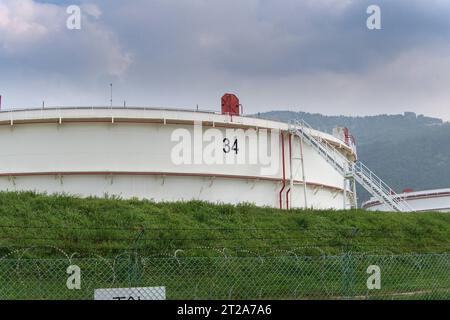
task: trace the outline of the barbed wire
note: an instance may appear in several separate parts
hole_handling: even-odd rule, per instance
[[[4,230],[0,237],[0,249],[11,248],[20,248],[27,244],[53,244],[67,248],[85,251],[143,250],[162,252],[176,248],[182,250],[198,250],[199,245],[205,245],[216,250],[226,247],[232,250],[252,250],[263,251],[268,249],[281,250],[290,250],[299,244],[323,249],[330,251],[355,249],[362,250],[393,250],[398,252],[405,251],[411,252],[428,250],[448,251],[450,247],[450,237],[444,242],[441,238],[448,232],[437,233],[427,233],[427,227],[417,228],[406,227],[398,228],[393,228],[382,226],[378,228],[348,227],[329,228],[313,227],[300,228],[286,227],[199,227],[195,228],[183,227],[149,227],[142,225],[129,226],[75,227],[69,226],[15,225],[1,224],[0,230]],[[21,235],[17,230],[24,230],[49,231],[38,235]],[[420,239],[421,243],[408,243],[413,237],[395,233],[396,231],[414,233],[415,240]],[[282,233],[275,235],[265,235],[264,232]],[[241,232],[246,234],[233,234],[227,235],[227,232]],[[177,236],[163,232],[178,232]],[[136,232],[140,232],[144,236],[136,237]],[[91,246],[82,244],[83,242],[92,242]],[[207,235],[208,232],[218,232],[214,235]],[[259,244],[250,243],[258,240]],[[202,233],[195,236],[193,232]],[[72,235],[71,231],[79,233]]]
[[[295,251],[314,248],[293,248],[293,252],[282,252],[280,256],[271,256],[235,257],[223,252],[229,248],[221,248],[216,252],[217,256],[201,257],[177,255],[181,249],[173,250],[171,254],[148,256],[120,253],[114,256],[103,257],[96,254],[88,257],[79,257],[76,253],[70,254],[56,247],[50,248],[59,252],[62,256],[55,259],[27,259],[24,254],[38,248],[33,247],[2,256],[0,254],[0,277],[4,280],[0,289],[0,298],[7,299],[92,299],[96,289],[102,288],[123,295],[123,290],[116,288],[145,287],[152,287],[156,284],[164,286],[167,295],[166,299],[202,299],[206,300],[237,299],[370,299],[378,298],[387,299],[403,298],[418,299],[448,299],[450,295],[448,279],[450,253],[436,254],[375,254],[366,253],[350,254],[320,255],[313,257],[297,253]],[[375,291],[367,290],[367,266],[375,264],[382,266],[382,286]],[[68,286],[68,266],[75,264],[81,271],[80,286],[78,290],[70,290]]]
[[[200,237],[180,238],[171,237],[169,238],[159,237],[151,238],[143,237],[138,240],[141,241],[155,241],[159,242],[170,241],[248,241],[252,240],[261,241],[304,241],[308,239],[317,239],[326,241],[339,240],[343,241],[348,240],[354,240],[363,239],[374,238],[372,237],[363,236],[355,237],[341,238],[321,236],[295,237],[237,237],[214,237],[204,238]],[[30,240],[53,241],[93,241],[97,242],[116,241],[118,242],[127,241],[131,242],[137,240],[133,237],[88,237],[76,235],[73,236],[65,235],[60,237],[45,237],[39,236],[35,237],[29,236],[20,236],[16,237],[12,236],[0,236],[0,240]],[[384,243],[380,240],[389,240],[393,239],[400,240],[411,240],[411,237],[403,237],[383,237],[377,240],[378,243]],[[435,240],[431,237],[419,238],[422,240]],[[393,242],[392,245],[396,245]]]
[[[381,249],[394,248],[402,248],[415,249],[432,248],[450,249],[450,244],[424,244],[420,245],[412,244],[389,244],[389,246],[385,246],[382,244],[369,244],[365,243],[349,244],[344,243],[340,244],[329,244],[319,243],[303,242],[300,244],[307,246],[312,246],[322,248],[332,248],[336,249],[349,248],[377,248]],[[103,247],[86,246],[74,244],[64,244],[64,247],[69,248],[92,250],[127,250],[125,249],[134,250],[153,250],[161,251],[161,249],[169,249],[169,247],[160,248],[144,246],[140,247],[132,246],[118,246],[110,245]],[[238,249],[263,249],[265,250],[269,248],[280,249],[289,249],[298,244],[298,243],[293,244],[279,245],[274,246],[273,244],[267,244],[267,246],[259,245],[237,245],[231,246],[227,243],[227,248]],[[199,246],[187,245],[173,244],[173,248],[186,249],[195,249]],[[17,248],[22,248],[24,245],[16,245],[0,244],[0,249]],[[218,249],[224,248],[222,246],[211,246],[211,248]]]
[[[182,227],[184,228],[174,227],[147,227],[142,225],[129,227],[108,226],[106,227],[93,227],[83,226],[79,227],[53,226],[36,226],[14,225],[0,225],[0,228],[11,229],[51,229],[74,230],[108,230],[131,231],[139,230],[143,229],[151,231],[240,231],[238,230],[246,231],[250,230],[273,231],[351,231],[358,230],[358,232],[367,231],[387,232],[394,231],[427,231],[429,228],[419,228],[411,229],[410,227],[396,228],[389,227],[371,228],[354,227],[332,228],[313,228],[309,227],[303,228],[302,227],[296,228],[285,228],[281,227],[275,228],[245,227],[221,227],[213,228],[215,227],[190,228]]]
[[[191,251],[209,251],[215,253],[219,252],[221,255],[230,256],[224,252],[233,253],[251,253],[251,256],[271,256],[270,253],[281,253],[281,256],[297,255],[297,251],[312,251],[316,250],[321,256],[327,256],[331,254],[323,250],[325,248],[334,248],[332,246],[321,244],[316,244],[306,243],[300,246],[296,245],[272,247],[252,246],[219,246],[175,246],[172,248],[166,247],[164,251],[159,251],[153,252],[152,256],[176,256],[177,251],[185,254]],[[98,256],[98,248],[73,246],[73,247],[61,247],[54,245],[49,245],[45,244],[37,245],[38,244],[26,247],[14,245],[5,247],[0,247],[0,258],[3,259],[14,254],[19,254],[22,258],[26,252],[45,250],[54,250],[63,254],[68,259],[73,256],[94,255]],[[332,253],[333,257],[338,252],[341,254],[347,254],[352,253],[360,255],[369,254],[376,252],[383,252],[384,256],[387,252],[391,255],[398,255],[419,254],[423,255],[444,254],[450,254],[450,246],[443,246],[435,247],[443,250],[439,252],[429,252],[425,253],[411,252],[400,252],[386,251],[386,248],[381,248],[375,245],[364,245],[360,247],[371,251],[354,251],[355,248],[350,246],[335,246],[334,249],[341,249]],[[121,252],[119,255],[137,254],[140,256],[147,252],[149,253],[154,251],[150,248],[122,247],[110,247],[109,250]],[[90,249],[85,252],[75,251],[69,256],[68,252],[76,249]],[[111,258],[116,256],[109,255],[102,258]],[[207,256],[197,256],[200,257],[209,257]]]

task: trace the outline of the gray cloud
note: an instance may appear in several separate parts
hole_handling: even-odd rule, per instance
[[[192,107],[197,104],[207,109],[218,109],[220,95],[227,90],[238,93],[248,112],[282,109],[302,110],[332,114],[368,114],[402,112],[409,110],[450,119],[450,92],[445,88],[450,79],[450,2],[439,0],[424,1],[309,0],[248,0],[244,1],[176,0],[41,1],[21,0],[0,0],[0,17],[8,17],[7,24],[0,22],[0,87],[9,105],[31,105],[44,99],[51,104],[108,104],[108,82],[114,81],[117,102],[127,99],[128,104],[161,106]],[[66,6],[75,2],[83,6],[83,30],[74,31],[65,30]],[[378,4],[382,11],[382,30],[372,32],[366,28],[366,9],[369,4]],[[26,10],[16,8],[20,1]]]

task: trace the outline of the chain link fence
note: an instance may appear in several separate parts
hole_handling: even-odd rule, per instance
[[[125,253],[112,258],[95,257],[91,258],[68,257],[63,259],[0,258],[0,299],[94,299],[95,289],[120,288],[153,287],[163,288],[164,295],[142,298],[185,299],[362,299],[450,299],[450,253],[439,254],[377,255],[349,253],[338,255],[307,256],[231,257],[222,256],[210,257],[148,257]]]

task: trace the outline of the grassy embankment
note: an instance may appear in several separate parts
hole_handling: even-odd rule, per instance
[[[119,252],[131,249],[138,249],[153,254],[171,254],[178,249],[197,254],[209,254],[216,251],[202,248],[226,248],[227,254],[242,255],[248,254],[272,255],[283,250],[294,250],[298,254],[309,254],[320,253],[333,254],[348,250],[379,253],[411,253],[448,252],[450,248],[450,213],[377,213],[358,210],[348,211],[324,211],[298,210],[284,211],[268,208],[260,208],[249,205],[218,205],[195,201],[181,203],[156,203],[149,201],[92,198],[83,199],[67,196],[49,196],[31,193],[0,193],[0,246],[3,253],[19,248],[54,246],[69,252],[87,253],[98,252]]]

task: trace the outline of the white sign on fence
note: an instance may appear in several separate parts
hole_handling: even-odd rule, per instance
[[[94,290],[94,300],[150,300],[165,300],[166,296],[165,287],[142,287],[140,288],[119,288],[97,289]]]

